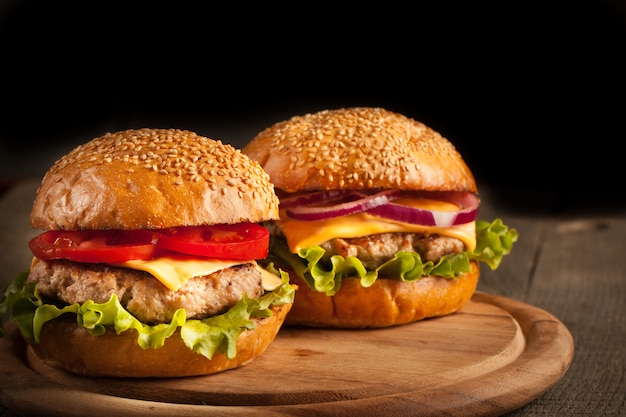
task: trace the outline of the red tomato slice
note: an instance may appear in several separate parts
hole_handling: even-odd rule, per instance
[[[251,223],[238,223],[240,224],[180,227],[160,230],[157,246],[161,248],[181,253],[211,258],[244,260],[261,259],[267,257],[269,245],[269,231],[259,224]]]
[[[156,247],[156,233],[146,230],[142,230],[60,231],[47,231],[32,239],[29,243],[30,249],[37,258],[45,260],[56,259],[67,259],[78,262],[99,263],[119,263],[134,259],[149,259],[155,256]]]

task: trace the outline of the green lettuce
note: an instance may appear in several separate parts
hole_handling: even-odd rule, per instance
[[[503,256],[509,253],[518,237],[517,231],[504,225],[501,219],[496,219],[490,223],[480,220],[476,221],[476,231],[477,245],[474,250],[452,255],[445,256],[435,263],[431,261],[423,262],[417,253],[401,251],[388,261],[376,268],[368,270],[358,258],[335,255],[330,258],[330,262],[322,262],[325,250],[319,246],[314,246],[300,249],[297,254],[291,253],[284,238],[272,237],[270,243],[270,256],[276,261],[287,265],[314,290],[332,296],[338,291],[344,277],[359,277],[362,286],[369,287],[376,281],[379,276],[394,277],[403,281],[416,281],[425,276],[438,276],[456,280],[460,274],[469,272],[471,260],[485,263],[494,271],[499,265]]]
[[[38,343],[42,325],[64,314],[74,314],[78,324],[85,328],[93,335],[102,335],[108,327],[113,327],[117,334],[133,329],[137,331],[137,343],[144,349],[162,347],[167,339],[179,328],[181,337],[188,348],[210,359],[216,353],[225,354],[229,358],[236,357],[236,340],[240,333],[255,326],[253,318],[265,318],[271,316],[271,306],[293,303],[295,290],[289,283],[288,273],[271,270],[281,276],[282,284],[274,290],[266,293],[258,300],[245,296],[225,313],[202,320],[195,319],[187,320],[185,310],[181,308],[175,312],[170,323],[150,325],[141,322],[123,307],[114,293],[106,303],[97,303],[90,300],[82,304],[57,306],[40,296],[35,283],[27,281],[28,272],[20,273],[7,288],[0,306],[0,319],[10,312],[10,319],[17,324],[23,337],[31,342]],[[0,335],[6,336],[7,332],[0,322]]]

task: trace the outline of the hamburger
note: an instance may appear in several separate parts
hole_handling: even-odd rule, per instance
[[[279,202],[269,178],[259,165],[231,146],[186,130],[145,128],[106,134],[79,146],[55,162],[42,179],[30,215],[31,227],[43,230],[28,243],[34,256],[30,268],[11,283],[0,306],[0,313],[16,323],[30,350],[45,364],[81,375],[121,377],[174,377],[211,374],[245,365],[264,352],[274,339],[292,305],[295,292],[287,275],[265,270],[256,262],[268,255],[269,233],[261,222],[279,219]]]
[[[241,151],[257,161],[269,175],[280,199],[280,219],[265,222],[271,233],[269,260],[288,272],[297,288],[294,303],[285,323],[289,325],[346,328],[376,328],[402,324],[453,313],[466,304],[476,290],[482,262],[495,270],[517,239],[517,230],[508,228],[499,218],[489,222],[476,219],[480,203],[473,174],[451,142],[424,124],[403,115],[381,108],[357,107],[318,111],[275,123],[257,134]]]

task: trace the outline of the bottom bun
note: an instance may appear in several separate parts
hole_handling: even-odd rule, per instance
[[[406,282],[395,279],[379,279],[371,286],[366,288],[360,285],[360,280],[355,278],[343,279],[341,287],[334,296],[330,297],[310,289],[307,284],[294,274],[291,274],[291,282],[298,286],[293,306],[285,321],[285,325],[300,325],[314,327],[355,328],[372,328],[385,327],[413,322],[426,318],[446,315],[455,312],[468,302],[476,290],[479,276],[479,264],[472,260],[470,272],[462,275],[457,279],[434,277],[425,277],[415,282]]]
[[[262,319],[254,319],[256,327],[250,330],[244,330],[239,336],[236,343],[237,353],[231,360],[223,354],[216,353],[209,359],[189,349],[179,336],[179,331],[165,340],[165,344],[159,349],[143,349],[137,345],[137,332],[130,330],[117,335],[114,330],[108,328],[105,334],[98,336],[91,335],[86,329],[77,325],[76,321],[62,316],[45,324],[42,329],[39,344],[31,344],[30,348],[41,361],[50,366],[82,375],[124,377],[174,377],[207,375],[238,367],[245,365],[264,352],[277,335],[292,304],[271,307],[272,316]]]

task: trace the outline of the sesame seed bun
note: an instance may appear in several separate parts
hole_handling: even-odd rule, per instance
[[[422,123],[400,114],[380,108],[356,107],[321,111],[292,118],[273,124],[262,131],[241,151],[262,165],[282,197],[309,191],[350,189],[355,190],[378,190],[393,189],[408,190],[478,192],[474,176],[453,144],[437,132]],[[277,251],[275,257],[290,274],[298,288],[293,306],[285,324],[321,327],[352,328],[386,327],[453,313],[466,304],[475,291],[480,273],[478,262],[472,261],[470,271],[454,279],[435,276],[423,277],[417,281],[405,282],[394,276],[380,276],[370,287],[363,287],[358,277],[342,277],[341,286],[332,297],[314,290],[290,267],[296,262],[303,262],[302,270],[306,269],[306,263],[293,254],[291,260],[286,260],[282,251]],[[284,238],[280,228],[281,221],[273,222],[274,239]],[[372,237],[380,246],[386,244],[380,234]]]
[[[104,334],[96,336],[90,335],[87,329],[77,326],[74,319],[69,316],[47,322],[42,329],[40,343],[30,343],[29,348],[40,362],[52,367],[66,370],[77,374],[101,377],[175,377],[208,375],[246,365],[264,352],[274,340],[292,304],[271,307],[272,315],[267,318],[253,318],[256,327],[243,331],[236,340],[237,355],[230,359],[223,353],[217,353],[210,359],[196,353],[188,348],[177,334],[166,339],[164,346],[157,349],[143,349],[136,344],[137,334],[133,330],[117,334],[112,328],[107,328]]]
[[[311,289],[295,273],[290,272],[291,282],[298,287],[293,306],[285,321],[285,325],[300,325],[314,327],[351,328],[379,328],[409,323],[427,318],[448,315],[458,310],[470,300],[476,289],[480,273],[478,262],[471,262],[471,271],[454,280],[438,277],[424,277],[417,281],[407,282],[396,279],[377,279],[372,286],[366,288],[362,287],[358,278],[345,278],[338,292],[331,297]]]
[[[230,145],[183,130],[171,129],[149,129],[145,128],[106,134],[79,146],[57,161],[44,176],[32,208],[31,225],[35,228],[51,230],[168,228],[167,227],[256,222],[278,218],[278,200],[268,176],[257,163],[252,161]]]
[[[414,190],[463,191],[476,192],[477,187],[472,173],[452,143],[435,131],[423,124],[406,116],[380,108],[359,107],[327,110],[295,117],[277,123],[263,130],[243,149],[244,153],[261,164],[276,187],[290,193],[308,190],[353,189],[373,188]]]

